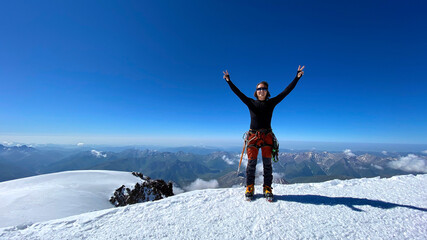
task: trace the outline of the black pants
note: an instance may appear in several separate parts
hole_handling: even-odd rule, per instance
[[[267,158],[263,157],[263,161],[264,181],[264,185],[271,187],[273,178],[272,171],[272,165],[271,158]],[[257,161],[257,159],[249,159],[248,162],[246,170],[246,178],[247,176],[246,182],[247,186],[255,183],[255,176]]]

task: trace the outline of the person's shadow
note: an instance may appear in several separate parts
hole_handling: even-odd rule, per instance
[[[403,207],[407,208],[426,212],[427,210],[426,208],[422,208],[408,205],[404,205],[387,202],[378,200],[372,200],[363,198],[341,197],[331,197],[316,195],[275,195],[275,201],[284,201],[301,203],[305,204],[324,205],[334,206],[339,205],[344,205],[355,211],[362,212],[364,211],[354,206],[368,205],[374,207],[385,209],[389,209],[397,207]]]

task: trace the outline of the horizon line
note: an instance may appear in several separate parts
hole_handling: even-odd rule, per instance
[[[238,137],[221,138],[217,137],[213,138],[201,137],[177,136],[161,136],[151,137],[143,136],[109,135],[91,135],[87,136],[67,135],[7,135],[5,136],[0,136],[0,144],[5,143],[14,143],[26,145],[32,144],[37,145],[76,145],[80,143],[91,145],[124,146],[136,146],[140,145],[163,146],[165,145],[170,146],[218,146],[225,145],[230,146],[230,142],[238,147],[243,141],[241,137],[237,138]],[[314,143],[337,144],[374,144],[397,145],[427,145],[427,143],[419,143],[389,142],[379,141],[375,142],[371,141],[349,140],[309,140],[279,139],[279,142],[298,143]],[[158,143],[162,140],[168,142],[175,140],[184,140],[184,142],[171,144]],[[208,141],[205,143],[199,141],[197,145],[193,142],[201,140]],[[219,141],[226,141],[225,143],[217,144]]]

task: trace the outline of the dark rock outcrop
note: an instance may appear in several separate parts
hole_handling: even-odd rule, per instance
[[[139,203],[143,202],[159,200],[174,195],[173,190],[172,182],[167,183],[163,180],[159,179],[153,180],[147,176],[145,176],[141,173],[136,172],[132,172],[133,175],[142,179],[144,181],[141,183],[136,183],[133,189],[127,188],[123,185],[114,191],[114,195],[110,198],[110,202],[117,207],[120,206],[125,206],[131,204]]]

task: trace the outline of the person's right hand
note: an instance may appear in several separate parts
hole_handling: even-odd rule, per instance
[[[227,82],[230,81],[230,77],[228,71],[229,70],[224,70],[226,71],[223,71],[224,76],[223,77]]]
[[[304,72],[303,70],[305,66],[302,66],[302,67],[299,65],[297,73],[297,77],[300,78],[303,76]]]

